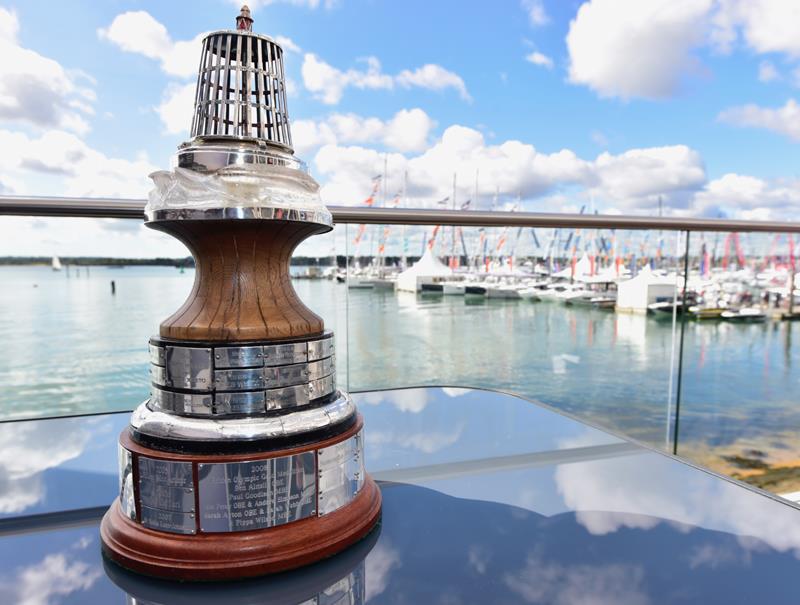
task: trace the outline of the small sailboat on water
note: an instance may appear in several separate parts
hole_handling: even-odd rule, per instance
[[[62,265],[60,260],[58,256],[53,256],[51,262],[51,266],[53,271],[61,271],[62,269]]]

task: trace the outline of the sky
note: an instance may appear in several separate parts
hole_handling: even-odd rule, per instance
[[[274,37],[285,49],[289,109],[295,150],[319,182],[324,203],[360,206],[369,194],[373,177],[384,172],[388,202],[405,187],[404,205],[430,207],[451,194],[455,174],[457,206],[471,199],[470,208],[560,212],[594,211],[612,214],[656,214],[660,204],[667,215],[784,220],[800,218],[800,183],[794,166],[800,135],[800,2],[783,0],[501,0],[493,3],[451,0],[394,2],[371,0],[253,0],[254,31]],[[232,28],[239,1],[63,0],[59,2],[0,0],[0,194],[147,197],[150,172],[168,168],[177,146],[188,138],[201,38],[211,30]],[[132,221],[11,218],[0,218],[0,255],[42,254],[124,256],[184,255],[183,246]]]

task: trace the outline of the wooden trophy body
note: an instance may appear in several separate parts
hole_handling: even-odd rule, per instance
[[[153,222],[150,226],[176,237],[188,247],[196,261],[196,275],[193,289],[184,304],[160,325],[160,337],[173,340],[226,342],[293,339],[321,335],[324,328],[322,319],[305,306],[295,292],[290,280],[290,258],[296,246],[311,235],[328,230],[315,224],[252,219],[248,220],[178,220]]]

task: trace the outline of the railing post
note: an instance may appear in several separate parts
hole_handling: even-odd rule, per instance
[[[682,295],[682,302],[681,325],[679,344],[678,371],[676,389],[676,400],[673,435],[673,454],[677,456],[678,448],[680,413],[682,390],[682,382],[684,350],[685,328],[688,315],[686,308],[687,301],[689,268],[690,231],[686,231],[686,237],[684,257],[684,285]]]

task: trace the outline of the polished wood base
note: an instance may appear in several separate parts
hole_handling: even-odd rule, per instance
[[[201,581],[221,581],[269,574],[304,566],[331,556],[364,538],[379,521],[381,512],[381,494],[375,482],[367,475],[363,489],[349,504],[323,517],[314,517],[268,529],[242,532],[183,535],[153,531],[124,516],[117,499],[103,518],[101,525],[101,536],[105,555],[123,567],[143,574],[178,580]]]
[[[181,241],[190,249],[196,264],[195,282],[191,293],[179,310],[161,324],[160,335],[164,338],[188,341],[212,341],[227,342],[305,338],[323,334],[323,320],[305,306],[292,287],[290,275],[290,259],[296,246],[312,234],[328,231],[326,227],[314,224],[285,221],[255,220],[173,220],[147,223],[149,227],[168,233]]]

